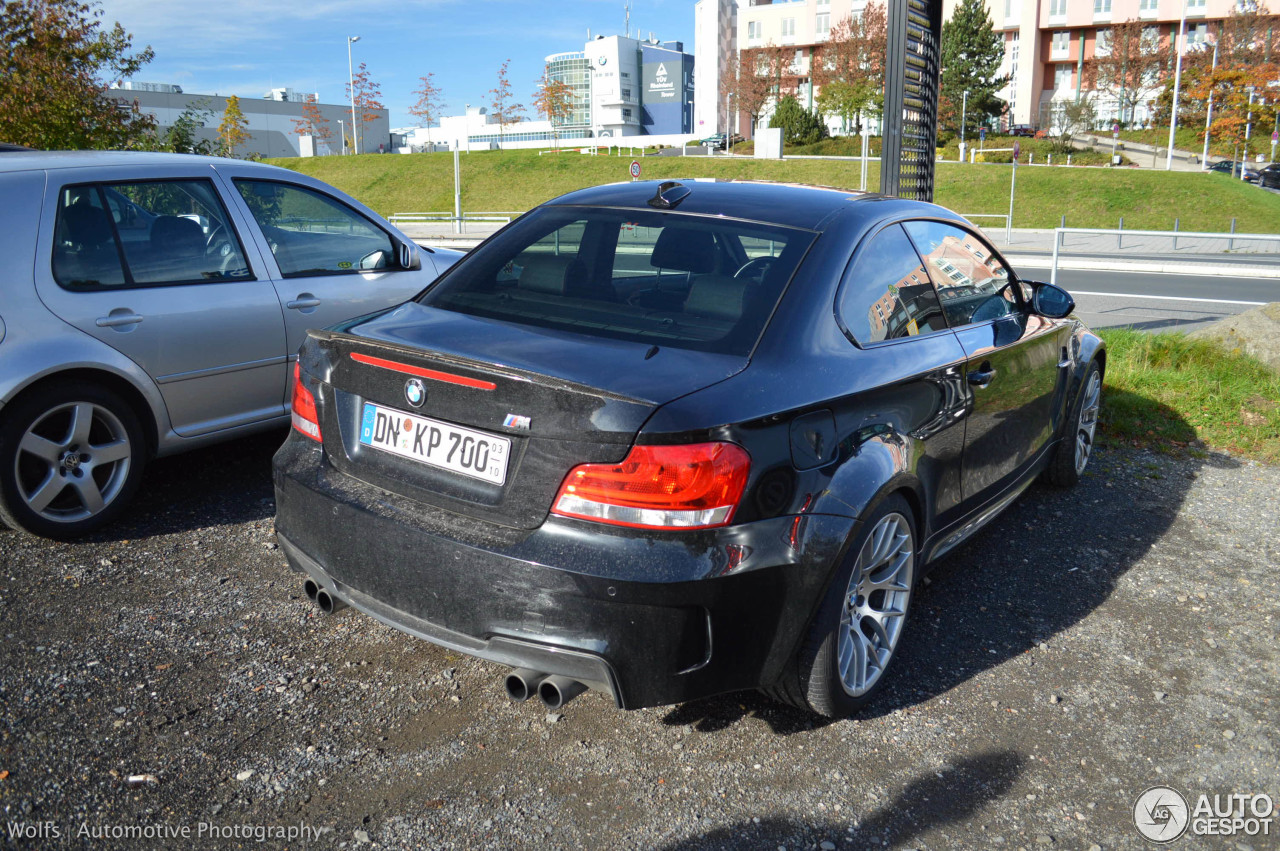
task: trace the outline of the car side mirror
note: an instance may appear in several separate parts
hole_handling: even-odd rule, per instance
[[[408,243],[397,242],[397,258],[398,266],[404,270],[417,270],[421,269],[421,260],[419,255]]]
[[[1075,308],[1075,303],[1071,296],[1062,288],[1050,283],[1040,282],[1028,282],[1033,289],[1032,303],[1031,307],[1034,312],[1045,317],[1058,319],[1067,317]]]

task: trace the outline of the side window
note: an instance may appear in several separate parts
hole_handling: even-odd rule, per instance
[[[952,328],[992,320],[1021,310],[1014,286],[1006,286],[1013,278],[1008,269],[991,251],[989,247],[970,232],[952,224],[926,221],[916,221],[903,224],[919,251],[937,287],[943,310]]]
[[[933,285],[912,244],[898,225],[891,225],[870,238],[857,254],[842,283],[839,298],[839,315],[845,326],[857,342],[864,345],[898,338],[933,333],[947,328]]]
[[[61,190],[55,224],[52,270],[58,284],[71,290],[92,290],[121,287],[126,283],[110,215],[104,205],[100,191],[97,186],[71,186]]]
[[[395,267],[395,252],[389,235],[354,210],[333,198],[305,187],[279,182],[236,179],[235,184],[265,236],[283,276],[287,278],[387,270]]]
[[[53,266],[55,280],[64,287],[83,290],[107,287],[161,286],[248,279],[250,273],[241,246],[228,221],[226,211],[209,180],[169,180],[66,187],[61,191],[56,221]]]

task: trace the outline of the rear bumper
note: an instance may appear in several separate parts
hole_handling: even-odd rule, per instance
[[[393,627],[442,646],[486,660],[571,677],[612,695],[618,706],[628,708],[660,705],[775,683],[788,664],[854,524],[850,518],[825,516],[783,517],[714,531],[646,534],[553,517],[531,532],[508,530],[448,514],[386,493],[334,470],[312,442],[294,436],[277,454],[274,465],[279,539],[287,561],[357,609]]]

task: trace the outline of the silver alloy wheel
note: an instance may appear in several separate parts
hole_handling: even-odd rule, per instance
[[[36,419],[21,437],[14,462],[19,495],[28,508],[43,519],[59,523],[70,523],[83,520],[100,513],[118,496],[128,477],[131,464],[132,448],[125,425],[109,408],[94,403],[81,401],[62,404],[50,409]]]
[[[1090,372],[1088,382],[1083,391],[1083,397],[1080,409],[1076,432],[1075,449],[1075,467],[1077,475],[1083,473],[1091,456],[1095,437],[1100,406],[1101,382],[1100,374],[1096,369]]]
[[[894,652],[902,631],[914,579],[914,545],[910,525],[904,516],[895,512],[882,517],[864,542],[852,571],[842,606],[838,634],[837,673],[845,692],[854,698],[866,694],[878,681]]]

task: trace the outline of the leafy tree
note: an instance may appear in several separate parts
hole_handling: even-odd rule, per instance
[[[357,127],[352,128],[352,134],[355,144],[355,151],[359,152],[363,147],[365,124],[379,119],[378,111],[384,108],[381,98],[380,84],[372,80],[365,63],[361,62],[347,87],[348,101],[354,103]]]
[[[750,117],[753,132],[768,106],[784,95],[794,91],[797,78],[787,73],[790,60],[782,49],[770,44],[763,47],[744,49],[729,57],[721,83],[721,95],[728,96],[734,108]]]
[[[539,88],[534,92],[533,102],[535,107],[551,124],[554,139],[558,141],[558,129],[570,116],[573,106],[572,100],[573,90],[568,84],[551,76],[550,66],[548,63],[539,82]]]
[[[427,128],[428,134],[428,142],[430,142],[430,128],[433,121],[437,121],[444,106],[442,90],[433,83],[434,73],[429,73],[420,78],[421,86],[413,92],[419,97],[414,105],[409,108],[409,112],[419,118],[423,126]]]
[[[860,132],[863,113],[877,115],[883,110],[883,78],[886,60],[887,28],[885,6],[871,1],[857,18],[850,15],[831,28],[827,41],[818,48],[812,64],[812,77],[819,90],[816,103],[823,114],[840,117],[845,131],[849,130],[851,124]]]
[[[108,86],[136,73],[155,57],[150,47],[132,54],[132,38],[118,22],[107,29],[101,25],[102,11],[94,5],[67,0],[3,0],[0,4],[0,140],[42,149],[101,149],[143,147],[154,144],[155,119],[132,105],[123,104],[107,94]]]
[[[504,61],[499,70],[497,86],[489,92],[492,97],[491,107],[498,120],[500,132],[500,145],[507,124],[517,124],[525,119],[525,107],[518,102],[514,103],[508,76],[509,59]]]
[[[205,122],[214,114],[208,107],[208,100],[201,100],[186,107],[166,133],[161,145],[163,149],[176,153],[211,155],[216,153],[215,145],[209,140],[197,138],[197,131],[205,127]]]
[[[309,95],[304,101],[302,108],[302,117],[293,121],[295,134],[299,136],[309,136],[327,143],[332,139],[332,130],[330,122],[323,115],[315,102],[314,96]]]
[[[997,74],[1004,56],[1003,36],[996,34],[984,0],[961,0],[951,19],[943,23],[941,45],[941,79],[938,115],[940,127],[958,132],[963,112],[966,127],[965,138],[972,136],[971,129],[988,122],[1004,112],[1006,103],[995,94],[1008,83],[1009,77]],[[964,94],[968,92],[966,109]]]
[[[802,107],[794,95],[786,95],[779,100],[769,123],[770,128],[783,128],[784,143],[791,145],[812,144],[827,136],[827,130],[819,115]]]
[[[1119,111],[1117,119],[1123,126],[1132,123],[1136,107],[1154,97],[1172,74],[1172,46],[1161,41],[1157,28],[1133,18],[1100,31],[1094,57],[1084,63],[1083,88],[1097,92],[1115,100]]]
[[[241,110],[238,96],[232,94],[228,99],[218,130],[220,152],[222,156],[231,157],[235,156],[235,148],[248,140],[249,136],[247,129],[248,121]]]

